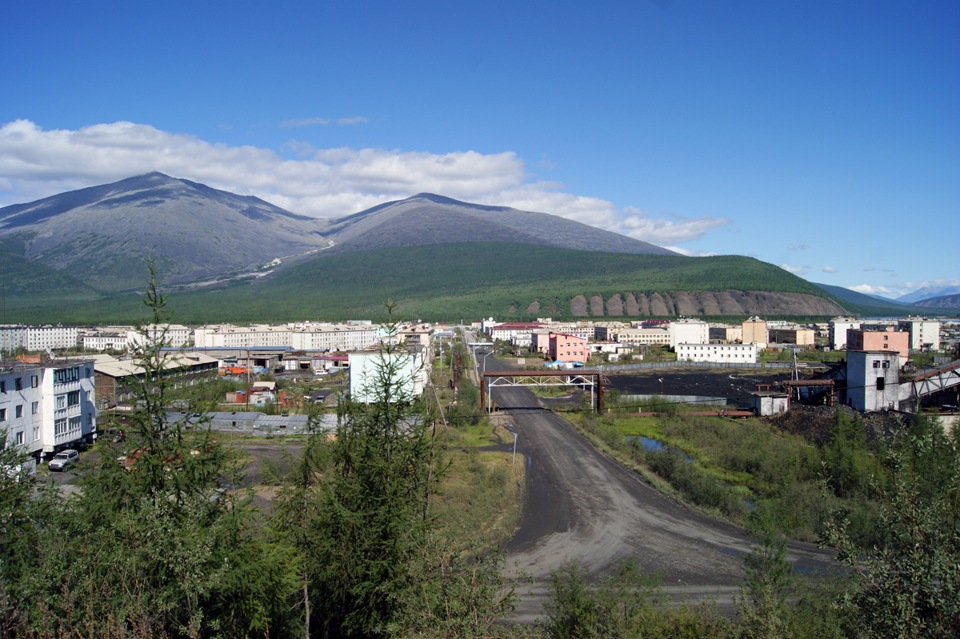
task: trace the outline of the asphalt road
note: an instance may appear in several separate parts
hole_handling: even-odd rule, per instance
[[[663,592],[676,603],[714,602],[722,610],[731,610],[743,576],[743,557],[756,543],[739,527],[702,515],[665,496],[642,481],[638,475],[598,452],[589,442],[559,416],[536,408],[537,402],[530,390],[514,387],[494,388],[494,401],[509,414],[518,437],[518,452],[525,454],[528,466],[525,505],[518,531],[507,546],[507,564],[530,581],[519,585],[520,602],[511,621],[530,624],[543,614],[543,604],[547,600],[551,573],[571,561],[578,562],[588,575],[596,577],[608,572],[624,559],[633,558],[645,573],[660,574]],[[788,557],[796,572],[808,573],[828,570],[832,567],[831,554],[811,545],[796,543],[788,547]]]

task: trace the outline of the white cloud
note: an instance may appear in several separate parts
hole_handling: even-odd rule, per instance
[[[821,270],[825,273],[837,273],[838,269],[835,267],[831,265],[824,265]]]
[[[286,128],[294,128],[318,126],[326,126],[332,123],[329,118],[315,117],[310,118],[296,119],[285,120],[281,123],[281,127]]]
[[[876,286],[868,284],[859,284],[861,285],[850,286],[849,288],[854,291],[869,295],[889,297],[895,298],[905,294],[898,289],[894,289],[884,286]]]
[[[351,117],[342,117],[337,120],[337,124],[340,126],[348,126],[360,124],[364,124],[368,122],[368,118],[361,116],[353,116]]]
[[[624,211],[625,215],[617,225],[618,232],[639,239],[659,244],[668,243],[679,243],[697,240],[710,230],[729,224],[727,218],[707,217],[691,218],[678,215],[672,215],[667,218],[652,216],[647,212],[628,206]]]
[[[692,257],[708,257],[717,255],[717,253],[701,251],[675,246],[665,246],[663,247],[685,256]]]
[[[787,250],[792,251],[797,251],[806,250],[807,246],[804,244],[791,244],[787,246]]]
[[[780,264],[780,268],[785,270],[796,275],[804,275],[810,267],[806,265],[802,266],[796,266],[784,263],[785,264]]]
[[[74,130],[57,129],[45,130],[28,120],[19,120],[0,125],[0,206],[30,201],[67,191],[155,171],[244,195],[254,195],[298,214],[322,217],[337,217],[354,213],[384,202],[405,198],[420,192],[431,192],[466,201],[549,213],[653,243],[674,245],[698,239],[711,230],[729,223],[727,219],[710,217],[656,216],[632,207],[621,210],[611,201],[565,192],[561,183],[530,181],[523,160],[511,151],[490,154],[468,151],[437,153],[370,148],[317,148],[302,140],[289,140],[277,152],[272,149],[211,143],[188,134],[166,132],[149,125],[124,122],[97,124]],[[325,117],[285,121],[290,128],[331,124]],[[338,119],[337,125],[361,124],[367,120],[360,116]]]

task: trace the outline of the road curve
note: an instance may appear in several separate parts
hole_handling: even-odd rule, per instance
[[[506,546],[508,567],[530,580],[518,587],[520,601],[511,621],[529,624],[541,616],[548,593],[551,572],[569,562],[578,562],[590,576],[599,576],[627,557],[635,560],[645,573],[660,574],[664,593],[676,602],[715,601],[720,608],[730,608],[743,577],[743,556],[756,544],[743,529],[696,512],[657,492],[637,475],[601,453],[562,418],[548,411],[535,409],[537,401],[529,390],[516,387],[495,388],[496,405],[507,412],[518,435],[518,451],[524,454],[528,463],[525,505],[517,533]],[[795,543],[788,548],[788,558],[798,572],[826,571],[831,568],[831,555],[812,545]]]

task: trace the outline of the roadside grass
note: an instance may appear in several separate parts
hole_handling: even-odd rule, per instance
[[[519,457],[513,463],[511,453],[467,449],[448,451],[445,456],[450,463],[443,478],[441,492],[430,502],[441,534],[457,541],[469,540],[470,548],[483,549],[494,548],[506,542],[515,530],[522,510],[525,475],[523,458]]]
[[[823,520],[837,501],[822,491],[820,451],[801,437],[780,433],[761,420],[752,418],[742,419],[688,415],[681,411],[674,414],[655,416],[580,413],[567,415],[578,428],[609,454],[636,470],[656,487],[694,507],[742,524],[758,519],[773,521],[780,530],[796,539],[816,542]],[[661,442],[663,448],[651,449],[640,442],[640,436]]]
[[[444,429],[441,434],[442,441],[447,446],[453,448],[471,448],[493,446],[512,443],[515,436],[504,426],[500,420],[487,418],[483,418],[476,424],[457,424]]]

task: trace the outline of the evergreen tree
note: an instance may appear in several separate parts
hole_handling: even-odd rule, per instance
[[[291,576],[292,554],[285,547],[268,544],[252,530],[253,512],[245,502],[220,486],[237,472],[235,460],[202,422],[172,421],[168,415],[166,393],[168,376],[175,368],[166,347],[164,302],[152,270],[143,301],[151,315],[141,328],[136,360],[142,369],[128,445],[119,464],[112,449],[102,447],[98,466],[81,474],[79,493],[51,511],[39,527],[36,572],[26,579],[29,606],[24,613],[21,634],[28,636],[165,637],[237,637],[282,633],[286,623],[285,596],[296,585]]]

